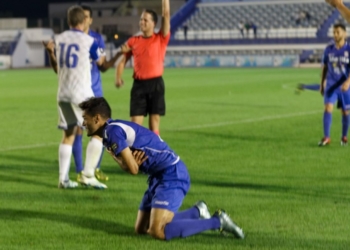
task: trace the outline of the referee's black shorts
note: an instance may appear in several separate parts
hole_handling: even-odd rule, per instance
[[[147,114],[157,114],[163,116],[165,115],[165,89],[164,82],[162,77],[159,77],[146,80],[142,80],[134,79],[133,86],[131,91],[130,108],[130,116],[147,116]]]

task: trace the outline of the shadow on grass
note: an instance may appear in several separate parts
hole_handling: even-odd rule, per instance
[[[347,249],[350,243],[348,239],[343,239],[335,238],[337,239],[308,238],[301,236],[300,237],[291,235],[286,237],[285,235],[281,236],[274,234],[264,234],[262,230],[261,232],[249,234],[249,231],[246,235],[246,238],[243,240],[238,240],[233,237],[226,237],[217,233],[211,232],[203,234],[188,238],[186,242],[188,244],[200,242],[200,244],[204,244],[208,246],[215,244],[215,248],[214,246],[213,249],[233,249],[236,247],[240,247],[240,249],[287,249],[303,249],[308,250],[312,249],[316,250],[323,249]]]
[[[31,154],[19,155],[18,154],[18,153],[13,154],[9,153],[1,153],[0,156],[1,159],[4,160],[8,160],[12,163],[8,165],[11,165],[14,161],[18,161],[22,163],[24,162],[28,162],[32,164],[44,165],[44,166],[48,165],[51,166],[54,164],[58,165],[58,160],[56,159],[52,159],[48,160],[47,158],[43,157],[34,157],[29,155]]]
[[[97,231],[101,231],[110,234],[123,235],[127,236],[131,236],[135,235],[133,227],[128,226],[115,222],[101,220],[99,219],[80,216],[74,216],[63,214],[43,212],[33,211],[28,210],[10,209],[0,209],[0,220],[10,220],[35,219],[42,219],[54,222],[63,223],[69,224],[74,226]]]
[[[25,178],[21,177],[12,172],[11,175],[6,175],[0,174],[0,182],[14,182],[18,183],[29,184],[38,186],[42,186],[48,188],[57,188],[57,183],[48,183],[38,180],[40,179],[33,180],[35,179]]]
[[[240,103],[222,102],[196,102],[194,103],[205,104],[211,106],[215,105],[216,106],[235,107],[252,108],[256,108],[260,110],[261,108],[270,109],[283,108],[286,106],[278,105],[264,105],[260,103],[258,104]]]
[[[208,180],[192,179],[192,183],[208,186],[212,186],[222,188],[229,188],[249,190],[262,191],[272,192],[284,194],[296,195],[306,197],[310,197],[322,199],[332,200],[335,202],[350,203],[350,198],[347,192],[338,193],[336,192],[321,190],[307,188],[289,187],[287,186],[269,185],[253,183],[241,183],[222,181]]]
[[[230,141],[233,143],[231,144],[236,144],[240,141],[255,142],[277,142],[280,140],[277,138],[269,137],[258,135],[248,135],[220,133],[216,131],[217,132],[206,132],[195,130],[188,131],[180,130],[176,130],[175,128],[176,133],[187,134],[191,137],[195,136],[194,135],[203,137],[204,139],[208,139],[208,137],[211,141],[214,137],[215,138],[226,141]],[[204,145],[199,143],[198,146],[199,148],[203,148]],[[211,146],[212,149],[212,145],[207,145],[209,146],[207,147]],[[194,147],[196,145],[194,145],[190,147]]]

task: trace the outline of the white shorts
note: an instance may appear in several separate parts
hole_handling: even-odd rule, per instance
[[[66,130],[77,125],[81,127],[82,127],[83,123],[83,112],[79,106],[75,104],[69,102],[59,101],[58,104],[59,119],[59,123],[58,128]]]

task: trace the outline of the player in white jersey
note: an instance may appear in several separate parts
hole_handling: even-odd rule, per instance
[[[91,86],[90,58],[101,64],[98,47],[93,38],[83,32],[86,24],[86,21],[83,9],[79,6],[72,6],[68,11],[68,23],[71,29],[55,36],[54,43],[56,51],[55,56],[58,60],[54,62],[59,81],[57,100],[58,99],[59,118],[59,128],[63,129],[63,138],[59,148],[59,188],[75,188],[79,184],[70,180],[68,175],[69,171],[72,152],[72,147],[75,137],[77,126],[82,126],[82,111],[77,104],[87,99],[94,96]],[[98,138],[94,138],[88,143],[84,169],[81,181],[82,184],[102,189],[107,188],[107,186],[97,180],[94,175],[94,170],[99,160],[103,147],[102,143]]]
[[[90,28],[92,21],[92,9],[88,6],[82,5],[84,12],[86,18],[85,23],[84,33],[87,34],[93,38],[99,47],[98,51],[101,56],[99,60],[102,61],[102,65],[97,65],[95,61],[90,60],[91,68],[90,66],[91,71],[92,89],[94,93],[94,96],[102,96],[102,87],[100,71],[103,72],[107,71],[118,59],[123,53],[120,48],[118,52],[108,61],[106,59],[105,47],[102,36],[99,34],[90,30]],[[75,138],[72,149],[75,164],[77,175],[77,181],[81,182],[82,171],[84,167],[83,168],[82,138],[83,130],[78,125],[76,132]],[[55,53],[55,45],[53,41],[48,42],[44,42],[45,49],[47,50],[51,64],[51,65],[57,74],[57,61]],[[95,176],[98,180],[103,181],[109,180],[107,176],[100,170],[100,164],[103,153],[101,155],[99,162],[95,170]]]

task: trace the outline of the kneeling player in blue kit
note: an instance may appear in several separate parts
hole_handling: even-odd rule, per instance
[[[206,202],[199,201],[191,208],[182,212],[178,212],[183,200],[189,189],[190,185],[190,178],[186,167],[177,154],[157,135],[148,129],[132,122],[121,120],[111,120],[111,110],[109,105],[103,97],[93,97],[82,103],[78,106],[83,110],[84,125],[86,128],[88,136],[98,135],[103,138],[103,143],[107,150],[124,171],[128,172],[133,175],[142,172],[149,175],[148,182],[149,186],[144,195],[140,205],[136,221],[135,228],[136,233],[141,234],[148,234],[157,239],[168,240],[179,237],[186,237],[200,233],[207,230],[218,230],[233,235],[237,238],[244,239],[244,234],[241,228],[237,226],[225,212],[224,210],[217,210],[211,217]]]

